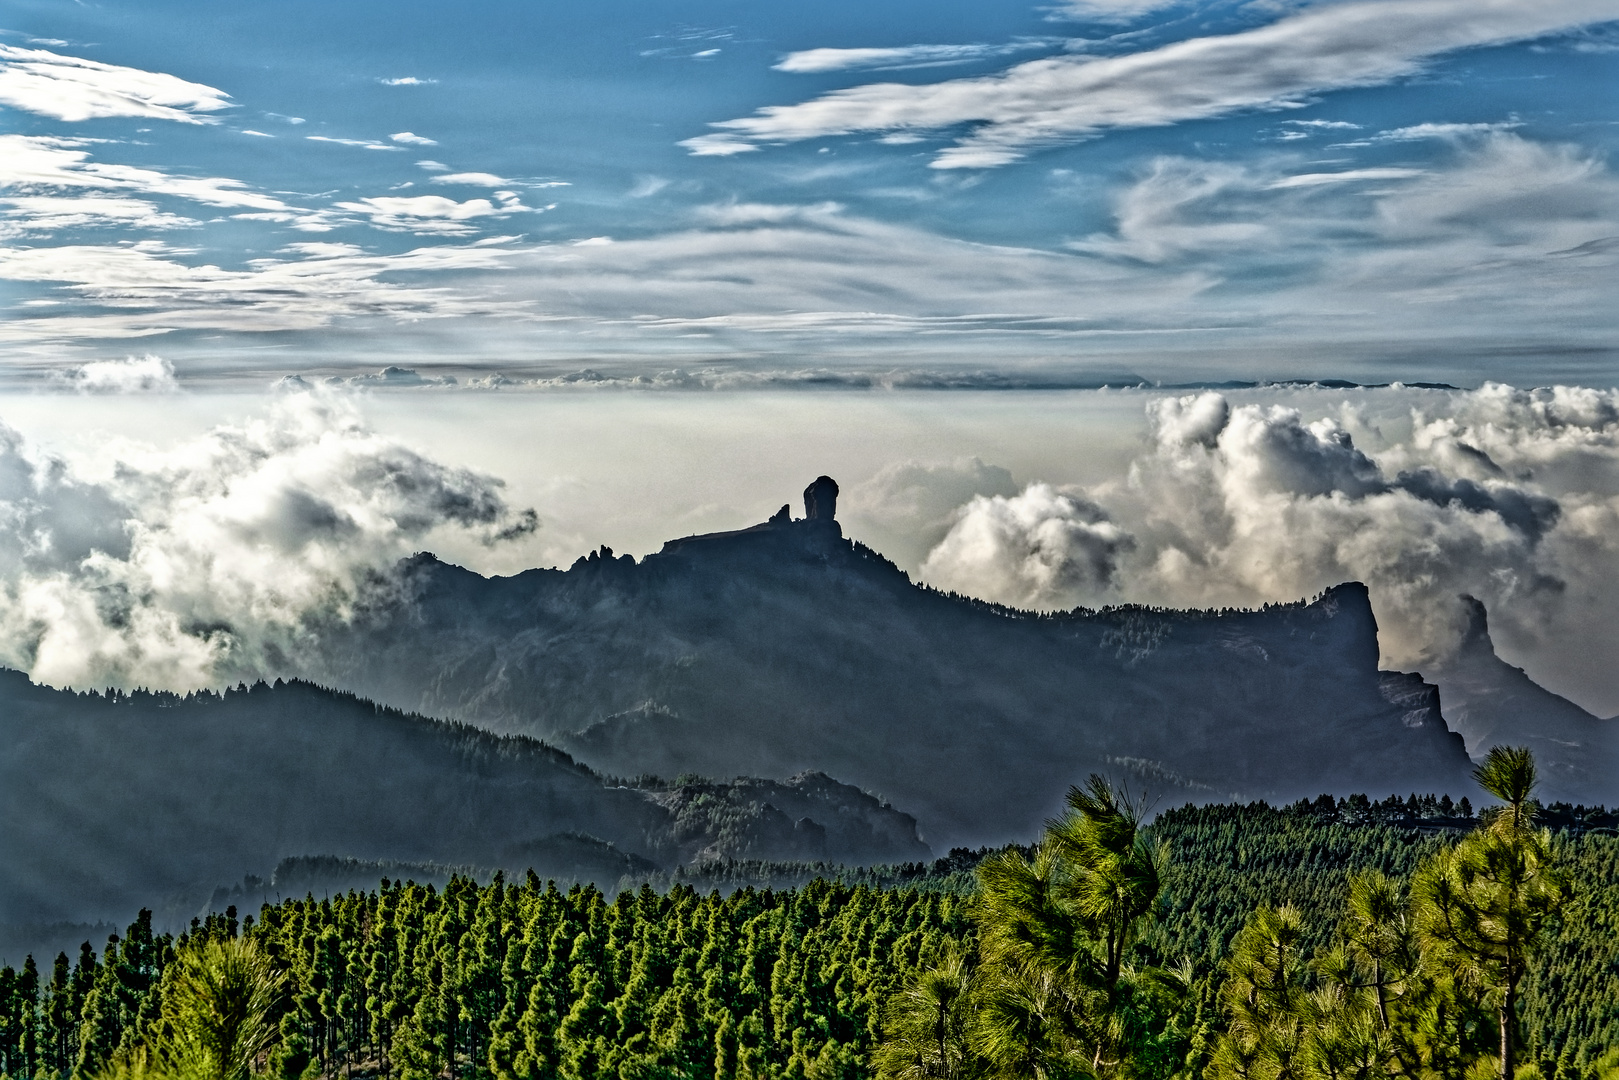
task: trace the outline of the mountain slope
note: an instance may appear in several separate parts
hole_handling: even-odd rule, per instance
[[[0,673],[0,821],[0,925],[119,919],[145,905],[171,917],[192,914],[221,884],[268,874],[286,857],[331,855],[357,860],[537,869],[542,875],[599,877],[610,888],[626,866],[681,866],[698,857],[811,858],[858,863],[905,861],[929,856],[912,819],[864,793],[815,773],[784,782],[752,780],[634,787],[607,780],[546,744],[402,714],[304,683],[246,686],[218,695],[87,695],[35,686],[20,672]]]
[[[1542,797],[1596,805],[1619,799],[1619,718],[1600,719],[1572,702],[1534,683],[1524,671],[1496,657],[1483,603],[1471,597],[1462,598],[1469,604],[1469,624],[1458,649],[1433,667],[1432,676],[1444,687],[1444,712],[1452,727],[1463,735],[1473,756],[1481,757],[1495,744],[1528,745],[1534,752],[1542,777]]]
[[[1065,788],[1092,770],[1121,774],[1169,798],[1292,798],[1320,793],[1468,790],[1468,758],[1439,716],[1437,695],[1419,677],[1379,672],[1376,628],[1364,587],[1351,582],[1314,601],[1255,612],[1174,612],[1131,608],[1040,617],[919,588],[883,557],[843,538],[835,519],[811,506],[812,517],[792,522],[786,510],[753,529],[673,541],[639,564],[604,549],[564,571],[537,570],[492,580],[420,555],[401,568],[401,591],[351,625],[328,630],[320,677],[402,706],[556,741],[598,766],[618,772],[784,775],[816,767],[879,793],[915,814],[935,847],[1024,839],[1060,807]]]

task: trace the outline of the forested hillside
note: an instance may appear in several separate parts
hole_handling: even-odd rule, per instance
[[[884,1031],[885,1002],[955,947],[971,949],[978,934],[970,866],[987,854],[959,852],[934,864],[851,872],[879,886],[822,879],[797,888],[700,893],[685,885],[606,896],[587,886],[562,892],[539,881],[477,883],[458,877],[442,890],[389,880],[373,891],[266,906],[255,916],[215,915],[174,940],[154,933],[146,915],[103,950],[3,972],[2,1068],[14,1078],[92,1072],[138,1041],[160,1009],[165,967],[180,948],[239,934],[257,942],[289,980],[276,1006],[277,1039],[264,1064],[283,1077],[369,1073],[406,1077],[596,1080],[602,1077],[867,1077]],[[1226,1021],[1218,996],[1231,939],[1258,905],[1291,901],[1301,911],[1310,949],[1328,943],[1343,909],[1348,871],[1378,868],[1401,879],[1473,824],[1461,808],[1415,797],[1409,800],[1320,800],[1279,810],[1264,805],[1188,807],[1160,815],[1149,838],[1166,846],[1168,871],[1159,914],[1131,950],[1134,964],[1181,962],[1187,987],[1158,1043],[1160,1058],[1138,1075],[1199,1076]],[[1619,845],[1610,815],[1556,806],[1544,814],[1575,887],[1573,900],[1531,972],[1519,1011],[1528,1054],[1549,1080],[1594,1076],[1595,1062],[1619,1037]]]
[[[0,947],[47,938],[52,924],[105,920],[120,926],[132,910],[150,906],[166,924],[200,910],[219,886],[269,876],[287,859],[303,871],[297,896],[315,868],[361,863],[524,869],[613,888],[623,876],[673,870],[694,860],[736,858],[881,863],[928,857],[913,819],[869,794],[814,772],[782,780],[608,779],[547,744],[405,714],[303,682],[245,685],[218,694],[76,693],[33,684],[20,672],[0,670],[0,892]]]

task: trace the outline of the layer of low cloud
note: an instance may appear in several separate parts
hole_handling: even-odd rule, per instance
[[[232,107],[228,93],[167,74],[103,63],[42,50],[0,45],[0,104],[44,116],[75,123],[99,118],[128,117],[157,119],[194,124],[218,123],[213,113]]]
[[[935,157],[934,168],[990,168],[1014,162],[1040,146],[1090,137],[1107,130],[1161,126],[1225,115],[1244,109],[1287,107],[1323,91],[1383,84],[1418,72],[1429,58],[1462,49],[1529,39],[1619,17],[1610,0],[1347,0],[1339,3],[1312,6],[1262,27],[1230,34],[1195,38],[1132,54],[1102,58],[1068,56],[1028,61],[997,75],[918,85],[880,83],[835,91],[801,104],[761,108],[752,116],[714,123],[717,131],[682,143],[695,155],[727,155],[771,144],[863,132],[942,131],[970,124],[973,129]]]
[[[1375,408],[1364,394],[1307,415],[1283,403],[1237,402],[1217,393],[1156,398],[1148,404],[1149,445],[1123,477],[1082,489],[1032,482],[1016,494],[979,494],[957,509],[953,527],[920,564],[924,580],[944,588],[1023,607],[1051,609],[1133,602],[1196,607],[1251,606],[1312,595],[1341,580],[1362,580],[1371,587],[1385,663],[1412,668],[1446,655],[1464,624],[1461,593],[1485,600],[1500,642],[1534,658],[1541,677],[1609,700],[1618,691],[1606,666],[1619,641],[1610,613],[1619,602],[1619,392],[1565,387],[1528,391],[1492,383],[1476,391],[1416,395],[1409,412]]]
[[[499,545],[528,535],[538,527],[534,512],[509,507],[495,478],[443,465],[367,429],[345,398],[322,392],[286,392],[266,415],[243,425],[222,427],[166,453],[135,454],[119,462],[108,480],[78,477],[64,461],[42,456],[0,424],[0,662],[57,685],[101,686],[110,684],[184,690],[287,669],[319,623],[346,618],[365,591],[384,587],[394,562],[445,531]]]

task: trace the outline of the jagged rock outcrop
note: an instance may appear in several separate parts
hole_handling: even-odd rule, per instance
[[[1039,617],[921,588],[879,554],[841,537],[831,519],[778,516],[753,528],[674,540],[644,560],[603,559],[503,578],[485,578],[423,555],[401,566],[397,589],[350,625],[328,631],[321,677],[409,708],[554,740],[597,766],[620,773],[786,776],[818,768],[879,794],[915,815],[935,848],[1026,839],[1061,805],[1064,791],[1092,770],[1118,774],[1163,799],[1294,798],[1302,795],[1472,790],[1462,741],[1447,731],[1420,678],[1393,679],[1378,671],[1377,629],[1364,585],[1345,583],[1313,601],[1248,612],[1184,612],[1127,608]]]
[[[1446,719],[1465,739],[1471,756],[1480,760],[1493,745],[1523,745],[1534,751],[1542,782],[1538,793],[1544,801],[1559,800],[1590,805],[1619,801],[1619,718],[1602,719],[1533,682],[1524,671],[1505,662],[1496,655],[1483,602],[1464,595],[1469,622],[1455,651],[1431,667],[1432,676],[1444,686]]]
[[[833,522],[836,514],[836,502],[839,492],[838,484],[828,476],[822,475],[810,484],[804,491],[805,520]]]

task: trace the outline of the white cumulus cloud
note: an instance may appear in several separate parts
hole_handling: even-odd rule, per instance
[[[1119,556],[1133,546],[1134,539],[1079,493],[1060,491],[1045,483],[1033,483],[1015,496],[977,496],[962,509],[957,522],[921,565],[923,579],[940,588],[972,594],[1022,608],[1050,607],[1054,598],[1103,594],[1113,585]]]
[[[1535,674],[1592,700],[1612,701],[1619,691],[1608,661],[1619,643],[1610,613],[1619,602],[1619,391],[1566,387],[1527,391],[1490,383],[1479,390],[1415,395],[1392,391],[1383,405],[1364,393],[1334,402],[1322,391],[1310,399],[1314,416],[1274,399],[1238,402],[1216,392],[1154,399],[1149,403],[1150,446],[1132,462],[1126,475],[1082,490],[1036,483],[1011,496],[976,497],[963,504],[950,531],[922,561],[922,577],[935,585],[1016,606],[1047,609],[1128,602],[1197,607],[1250,606],[1302,597],[1351,578],[1370,585],[1385,664],[1410,668],[1445,656],[1462,625],[1461,593],[1484,600],[1499,644],[1535,659]]]
[[[41,455],[0,424],[0,662],[57,685],[121,685],[186,690],[292,669],[316,625],[348,617],[365,590],[384,586],[393,563],[444,529],[495,544],[532,534],[538,523],[533,512],[512,509],[494,478],[441,464],[369,430],[344,398],[305,390],[285,393],[268,415],[239,426],[222,427],[170,451],[133,454],[100,483],[81,479],[66,462]]]
[[[148,354],[141,357],[129,357],[122,360],[92,361],[65,373],[60,379],[66,386],[82,393],[99,394],[169,393],[180,390],[173,365],[169,361],[159,356]]]

